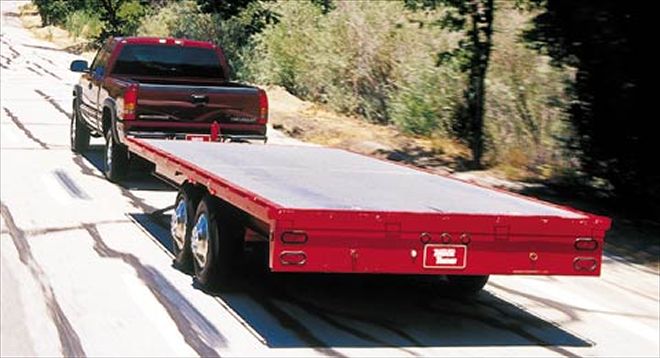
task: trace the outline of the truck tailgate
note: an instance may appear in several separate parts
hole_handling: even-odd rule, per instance
[[[167,83],[167,84],[148,83],[140,82],[137,111],[139,120],[146,121],[160,121],[190,123],[211,123],[215,121],[221,124],[233,123],[240,124],[256,124],[259,116],[259,96],[257,88],[232,84],[217,86],[196,86]]]

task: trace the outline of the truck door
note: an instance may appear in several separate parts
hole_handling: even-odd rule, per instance
[[[82,97],[81,112],[88,123],[100,133],[102,130],[101,116],[100,112],[102,109],[101,104],[98,103],[99,95],[99,89],[104,77],[107,62],[110,56],[110,52],[108,50],[108,45],[106,45],[98,52],[90,67],[90,73],[83,75],[81,82],[83,95]]]

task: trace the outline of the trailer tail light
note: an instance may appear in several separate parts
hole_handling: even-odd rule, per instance
[[[597,249],[598,247],[598,242],[595,240],[591,238],[579,238],[575,240],[574,246],[577,250],[584,251],[593,251]]]
[[[573,266],[576,271],[593,271],[597,268],[598,264],[598,262],[596,258],[588,257],[576,257],[573,262]]]
[[[267,95],[265,91],[261,89],[258,90],[259,96],[259,115],[256,123],[264,125],[267,123],[268,119],[268,100]]]
[[[136,120],[136,113],[138,93],[138,84],[130,84],[126,89],[124,93],[123,100],[123,106],[121,116],[123,120]]]
[[[281,241],[286,244],[303,244],[307,242],[308,238],[306,233],[304,232],[296,231],[292,231],[290,232],[284,232],[281,236]]]
[[[280,254],[280,261],[282,265],[304,265],[306,262],[306,254],[301,251],[285,251]]]

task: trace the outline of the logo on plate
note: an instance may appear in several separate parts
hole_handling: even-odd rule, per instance
[[[456,265],[457,263],[456,252],[456,248],[437,248],[433,250],[433,255],[435,259],[435,265]]]
[[[466,267],[467,259],[467,248],[465,245],[437,244],[427,244],[424,248],[424,259],[423,266],[426,268],[455,269],[463,269]]]

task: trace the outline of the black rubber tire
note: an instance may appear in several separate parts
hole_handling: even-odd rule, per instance
[[[174,257],[173,262],[173,266],[182,271],[190,274],[194,273],[193,259],[191,254],[190,241],[191,234],[194,223],[196,212],[201,196],[200,190],[190,185],[183,185],[180,189],[176,199],[174,208],[175,212],[171,221],[171,231],[172,245]],[[175,222],[174,216],[178,208],[180,201],[185,207],[186,219],[184,232],[175,231],[173,226]],[[183,235],[183,244],[181,248],[178,246],[174,235]]]
[[[116,142],[111,130],[108,130],[105,136],[106,142],[104,149],[104,174],[106,178],[112,182],[117,183],[124,179],[128,171],[129,161],[127,148],[121,144]],[[109,147],[112,148],[109,155]],[[107,160],[110,155],[111,161]]]
[[[468,297],[477,295],[483,288],[486,284],[489,278],[489,275],[481,276],[457,275],[448,275],[446,277],[452,291],[456,295]]]
[[[90,141],[90,132],[85,123],[80,120],[75,104],[71,118],[70,127],[70,147],[73,152],[78,153],[82,153],[88,149]]]
[[[245,233],[245,228],[227,206],[210,195],[205,195],[200,202],[197,209],[194,222],[197,223],[200,216],[204,214],[208,216],[208,227],[209,233],[207,257],[206,264],[202,268],[194,257],[193,259],[195,280],[202,288],[212,290],[228,285],[240,267],[243,255],[243,241]]]

